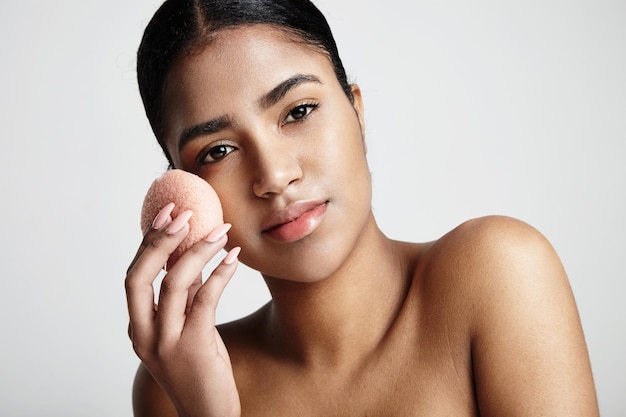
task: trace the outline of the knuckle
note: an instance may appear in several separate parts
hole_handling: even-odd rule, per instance
[[[178,244],[172,238],[172,236],[164,233],[150,233],[145,235],[143,240],[141,244],[142,252],[148,252],[152,251],[156,252],[173,250],[172,245],[176,246]]]
[[[124,281],[124,284],[125,290],[127,294],[131,293],[134,289],[135,288],[134,277],[134,273],[133,275],[131,270],[127,275]]]
[[[132,274],[133,271],[140,256],[140,252],[139,251],[133,260],[129,265],[126,271],[126,275],[127,277]]]
[[[132,339],[132,345],[133,349],[136,354],[142,361],[146,361],[150,360],[153,356],[153,347],[149,344],[147,344],[142,341],[136,339]]]
[[[174,293],[180,290],[180,284],[175,280],[170,277],[166,277],[162,282],[161,284],[160,291],[162,294],[169,294]]]
[[[148,247],[154,249],[159,249],[163,247],[163,243],[164,243],[162,238],[155,238],[150,240],[149,240],[145,243],[146,247]]]
[[[132,272],[129,272],[124,281],[124,285],[125,291],[127,295],[130,295],[138,291],[142,284],[138,282],[137,274],[134,273],[134,271],[130,271]]]
[[[142,238],[141,246],[147,246],[150,241],[151,240],[155,237],[158,232],[158,230],[152,228],[152,226],[148,226],[144,231],[143,240]]]
[[[202,307],[213,306],[216,302],[214,295],[207,291],[204,291],[200,290],[195,294],[193,302],[195,304],[199,307]]]

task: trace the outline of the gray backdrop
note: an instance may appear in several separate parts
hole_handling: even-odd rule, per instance
[[[541,1],[376,1],[318,0],[334,29],[350,78],[361,85],[365,98],[369,155],[374,181],[374,210],[381,226],[391,238],[419,241],[433,240],[468,218],[490,214],[508,214],[533,224],[549,238],[561,256],[570,277],[588,341],[603,417],[626,416],[626,319],[624,270],[626,194],[626,2],[605,0]],[[143,28],[160,1],[22,0],[0,5],[0,151],[3,159],[0,186],[2,292],[0,306],[0,416],[131,416],[130,391],[137,360],[126,337],[127,318],[123,285],[124,272],[140,240],[139,211],[148,184],[166,168],[143,113],[134,77],[134,56]],[[218,318],[222,322],[249,313],[269,299],[260,277],[243,266],[223,297]]]

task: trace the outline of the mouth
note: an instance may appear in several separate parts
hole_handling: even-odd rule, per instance
[[[317,227],[320,223],[326,211],[329,202],[325,200],[323,201],[302,201],[293,203],[289,205],[284,209],[274,212],[262,228],[262,233],[273,240],[284,242],[291,242],[299,240],[311,234]]]

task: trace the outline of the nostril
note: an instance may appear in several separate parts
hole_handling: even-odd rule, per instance
[[[257,173],[253,186],[253,190],[256,196],[261,197],[266,197],[270,195],[283,193],[285,189],[297,183],[302,177],[302,170],[298,162],[290,158],[279,160],[275,157],[272,161],[261,165],[260,169]]]

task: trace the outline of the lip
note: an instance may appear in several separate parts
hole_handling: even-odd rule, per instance
[[[317,201],[300,201],[292,203],[283,209],[274,212],[262,227],[262,233],[267,236],[275,240],[283,242],[291,242],[299,240],[311,234],[317,227],[321,221],[329,202],[325,200],[319,200]]]

